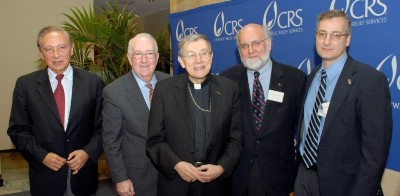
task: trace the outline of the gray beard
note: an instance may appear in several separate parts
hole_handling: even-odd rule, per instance
[[[241,55],[240,56],[241,60],[243,64],[246,68],[251,70],[254,71],[258,71],[260,69],[268,62],[269,58],[269,54],[267,54],[258,58],[248,59],[243,59]]]

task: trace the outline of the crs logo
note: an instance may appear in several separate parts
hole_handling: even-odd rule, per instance
[[[398,68],[397,58],[395,55],[391,54],[390,54],[382,60],[379,64],[376,69],[379,71],[380,71],[386,74],[385,75],[389,76],[390,73],[387,72],[389,72],[391,71],[391,77],[388,78],[389,86],[390,87],[395,83],[396,87],[397,85],[398,90],[400,90],[400,74],[398,77],[397,72],[397,68]],[[384,65],[388,65],[389,66],[384,66]],[[390,63],[385,63],[388,62]],[[396,78],[397,76],[397,80]]]
[[[241,23],[243,19],[236,20],[232,20],[226,21],[225,20],[224,12],[221,11],[216,17],[215,21],[214,22],[214,35],[217,37],[221,36],[223,32],[224,33],[229,36],[231,35],[235,35],[243,26],[239,23]]]
[[[306,58],[299,64],[298,69],[303,71],[304,72],[308,75],[310,74],[312,69],[311,68],[311,64],[310,59]]]
[[[369,15],[372,15],[377,17],[386,14],[387,10],[387,5],[380,0],[346,0],[345,6],[341,8],[341,10],[349,14],[352,18],[357,19],[361,19],[369,17]],[[339,8],[336,8],[341,6],[337,6],[336,0],[332,0],[330,7],[330,10],[337,9]]]
[[[300,14],[303,10],[301,8],[296,10],[278,11],[278,5],[276,1],[274,1],[269,4],[264,13],[263,20],[263,25],[264,25],[271,29],[277,24],[279,28],[284,29],[284,28],[297,27],[301,26],[303,22],[303,19]]]
[[[197,31],[197,27],[186,28],[184,25],[184,24],[183,20],[181,20],[177,23],[176,30],[175,36],[176,34],[176,39],[179,41],[184,37],[188,35],[194,34],[198,34]]]

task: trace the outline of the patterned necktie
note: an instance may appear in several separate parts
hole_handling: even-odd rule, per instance
[[[150,89],[149,94],[149,100],[151,104],[153,94],[154,92],[154,90],[151,83],[147,83],[145,86]]]
[[[261,83],[260,84],[259,77],[260,73],[256,71],[254,74],[253,91],[252,95],[253,99],[252,107],[253,107],[254,116],[255,122],[256,132],[258,135],[261,131],[262,121],[264,112],[265,104],[265,99],[264,94]]]
[[[317,96],[317,98],[314,105],[312,114],[308,129],[307,135],[306,137],[303,158],[304,162],[307,168],[309,168],[318,162],[316,160],[317,158],[318,141],[319,135],[319,129],[321,117],[318,114],[318,110],[321,106],[322,101],[323,102],[325,94],[326,84],[326,79],[327,75],[325,70],[322,70],[321,75],[321,80]]]
[[[64,125],[65,106],[65,96],[63,87],[61,81],[64,76],[63,74],[58,74],[56,77],[56,78],[58,81],[57,87],[56,88],[54,92],[54,95],[55,99],[59,114],[62,124]]]

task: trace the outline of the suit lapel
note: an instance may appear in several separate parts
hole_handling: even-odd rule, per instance
[[[347,95],[349,91],[356,81],[354,77],[353,76],[356,72],[354,67],[352,63],[352,60],[349,56],[346,62],[340,75],[332,95],[331,100],[329,107],[322,134],[320,142],[323,140],[329,127],[332,123],[334,118],[338,115],[338,111]]]
[[[37,88],[39,94],[47,106],[50,111],[55,117],[59,122],[61,126],[62,124],[62,123],[58,113],[58,111],[54,97],[50,83],[49,78],[47,71],[47,69],[43,69],[40,74],[36,81],[38,85]]]
[[[270,83],[269,90],[275,90],[273,91],[283,92],[284,83],[283,76],[283,72],[281,68],[278,63],[273,62],[273,64],[271,72],[271,79]],[[260,134],[267,134],[263,132],[265,131],[268,126],[271,122],[271,120],[275,113],[276,107],[281,103],[274,101],[268,100],[266,96],[266,105],[264,111],[263,121],[262,128],[262,133]],[[268,88],[264,88],[264,94],[266,94],[265,90]]]
[[[247,75],[247,69],[242,65],[239,70],[236,74],[236,76],[239,82],[240,89],[242,101],[242,105],[243,113],[244,113],[243,118],[247,118],[253,133],[255,133],[256,128],[255,127],[254,123],[251,123],[255,121],[254,120],[252,109],[252,103],[250,94],[249,83]]]
[[[188,104],[187,84],[187,74],[182,74],[179,79],[179,80],[176,85],[176,87],[174,91],[175,98],[181,114],[183,118],[183,120],[192,139],[193,141],[194,139],[194,130],[192,122],[192,117]]]
[[[123,76],[124,85],[125,89],[125,95],[132,106],[138,113],[144,122],[148,122],[149,111],[140,88],[131,71],[129,72]]]
[[[304,97],[302,103],[303,106],[304,106],[306,98],[307,98],[309,88],[317,71],[318,71],[321,66],[322,65],[317,65],[312,71],[307,78],[306,87]],[[298,123],[297,132],[298,132],[297,137],[297,141],[302,141],[303,137],[304,127],[304,108],[305,107],[301,107],[301,110],[299,120],[302,120]]]
[[[211,116],[211,125],[210,136],[207,144],[206,145],[207,147],[213,136],[218,123],[221,111],[221,107],[219,106],[223,105],[222,101],[222,94],[218,80],[211,74],[210,75],[210,91],[211,101],[212,111]]]

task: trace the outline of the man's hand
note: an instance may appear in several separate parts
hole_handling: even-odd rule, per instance
[[[207,164],[196,168],[198,172],[200,178],[198,178],[199,181],[204,183],[206,182],[210,182],[217,178],[224,173],[224,170],[222,166],[218,165]]]
[[[191,164],[187,162],[183,161],[179,162],[174,166],[174,168],[178,173],[183,180],[187,182],[193,182],[199,179],[200,177],[196,168]]]
[[[116,183],[116,190],[118,194],[118,195],[123,196],[134,196],[135,194],[133,184],[129,179],[118,183]]]
[[[43,160],[42,163],[49,168],[54,171],[58,171],[66,162],[66,159],[63,158],[54,153],[51,152],[47,154]]]
[[[72,174],[74,175],[78,173],[79,169],[81,169],[84,165],[88,159],[89,157],[87,153],[85,151],[81,150],[76,150],[72,152],[71,152],[68,157],[67,159],[67,163],[70,168],[73,172]]]

